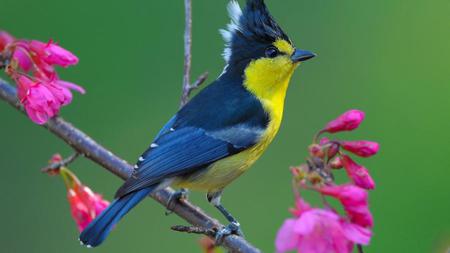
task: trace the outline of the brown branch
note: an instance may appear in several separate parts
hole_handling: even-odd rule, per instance
[[[64,141],[79,153],[108,170],[119,177],[125,180],[130,176],[133,170],[132,166],[99,144],[94,140],[83,132],[64,120],[60,117],[55,117],[42,126],[46,128],[51,132]],[[223,227],[219,222],[206,214],[203,210],[187,201],[176,202],[172,207],[173,211],[179,216],[191,224],[202,228],[211,229]],[[235,235],[231,235],[224,238],[223,246],[231,252],[261,252],[249,243],[243,238]],[[0,79],[0,99],[4,100],[19,111],[24,112],[23,108],[17,98],[17,93],[16,88],[12,86]],[[170,196],[174,191],[169,188],[155,193],[150,196],[167,208]]]

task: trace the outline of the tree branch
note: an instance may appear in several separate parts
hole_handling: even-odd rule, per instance
[[[99,144],[89,136],[60,117],[55,117],[42,126],[47,129],[65,142],[79,153],[121,178],[125,180],[132,174],[133,167],[124,160],[120,158]],[[212,229],[224,226],[206,214],[203,210],[187,201],[172,203],[172,210],[179,216],[191,224],[200,227],[207,229]],[[223,246],[231,252],[242,252],[255,253],[260,251],[243,238],[235,235],[231,235],[224,238]],[[12,86],[0,79],[0,99],[4,100],[19,111],[24,112],[23,108],[17,98],[17,93],[16,88]],[[154,193],[150,196],[167,208],[170,196],[174,191],[169,188]]]

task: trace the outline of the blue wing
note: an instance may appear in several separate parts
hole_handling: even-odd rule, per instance
[[[268,122],[267,116],[258,100],[241,86],[226,86],[219,84],[209,86],[197,96],[163,127],[150,147],[140,158],[134,173],[116,193],[116,197],[121,197],[136,191],[156,184],[167,178],[188,174],[203,168],[216,161],[235,154],[252,146],[257,143]]]

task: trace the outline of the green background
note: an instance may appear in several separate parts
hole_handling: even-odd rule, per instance
[[[377,189],[371,193],[370,203],[375,219],[374,238],[366,252],[443,252],[442,248],[450,243],[450,158],[450,98],[450,2],[445,0],[421,1],[388,0],[376,1],[329,1],[267,0],[272,13],[299,47],[314,51],[320,56],[302,65],[293,78],[286,103],[284,123],[278,137],[268,151],[252,169],[227,189],[222,202],[240,219],[248,240],[267,252],[274,252],[273,241],[278,228],[289,214],[287,210],[293,203],[288,166],[301,163],[307,155],[306,149],[314,133],[328,121],[348,109],[357,108],[367,112],[366,121],[358,131],[339,137],[353,139],[368,139],[380,142],[382,149],[378,156],[362,161],[370,170],[377,183]],[[51,37],[80,57],[79,65],[60,72],[62,78],[78,83],[87,89],[86,96],[76,95],[72,104],[62,110],[62,116],[122,157],[133,162],[148,145],[159,129],[177,110],[182,79],[184,14],[182,1],[66,1],[46,0],[34,1],[0,0],[0,27],[20,38],[31,38],[46,41]],[[62,181],[38,173],[52,154],[58,152],[68,156],[71,151],[64,143],[4,103],[0,103],[0,202],[0,243],[2,252],[87,252],[77,242],[78,231],[71,219]],[[105,244],[93,252],[199,252],[196,236],[176,233],[169,230],[170,225],[186,223],[174,215],[165,217],[163,208],[152,201],[144,201],[116,229]],[[229,21],[225,10],[226,0],[193,0],[193,78],[207,70],[210,74],[209,82],[221,73],[224,63],[221,57],[223,43],[217,31]],[[89,161],[80,159],[71,166],[83,182],[110,199],[121,182],[116,177]],[[191,199],[215,217],[221,216],[207,204],[203,194],[193,193]]]

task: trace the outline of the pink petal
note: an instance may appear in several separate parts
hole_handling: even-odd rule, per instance
[[[19,66],[23,71],[28,72],[32,67],[32,62],[30,56],[26,50],[25,48],[20,47],[16,47],[16,49],[13,54],[12,58],[16,61]]]
[[[320,189],[322,194],[334,197],[340,201],[352,222],[364,227],[373,227],[373,218],[368,207],[368,196],[367,192],[363,189],[357,186],[353,185],[341,185],[339,186],[326,186]]]
[[[341,142],[342,147],[346,150],[351,152],[359,156],[364,157],[369,157],[374,155],[378,153],[379,149],[379,144],[375,142],[369,141],[343,141],[345,142]]]
[[[296,223],[296,219],[287,219],[279,230],[277,234],[275,242],[276,250],[278,253],[282,253],[296,249],[298,244],[299,239],[299,235],[297,235],[294,231],[294,227]]]
[[[86,93],[84,88],[73,83],[61,80],[58,80],[57,83],[59,85],[78,92],[81,94],[85,94]]]
[[[49,64],[54,65],[59,65],[63,67],[68,67],[66,66],[74,65],[78,63],[78,58],[73,54],[69,51],[55,44],[51,41],[47,43],[45,43],[38,41],[34,40],[30,42],[30,48],[40,56],[39,57]]]
[[[346,112],[334,120],[328,123],[326,126],[323,131],[325,132],[334,133],[344,131],[351,131],[359,127],[360,123],[361,124],[365,117],[365,113],[363,111],[357,110],[351,110]]]
[[[343,223],[342,227],[345,235],[349,240],[355,243],[364,245],[368,245],[370,242],[372,234],[372,232],[368,229],[355,224],[347,223]]]
[[[15,40],[13,36],[8,33],[4,31],[0,31],[0,52],[4,50],[7,45],[11,43]]]
[[[368,170],[364,167],[358,164],[352,160],[349,156],[343,155],[342,156],[342,163],[348,175],[353,181],[356,185],[361,187],[362,188],[370,190],[375,188],[375,183],[371,176],[370,175]]]

